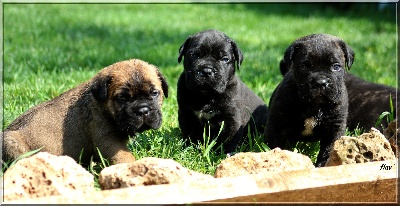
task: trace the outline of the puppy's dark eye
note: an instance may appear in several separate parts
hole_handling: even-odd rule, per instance
[[[340,64],[333,64],[332,67],[332,71],[338,72],[339,71],[343,68],[342,67]]]
[[[188,54],[188,57],[191,59],[196,59],[197,57],[198,56],[194,53],[192,52]]]
[[[115,97],[116,101],[118,101],[120,103],[125,103],[129,101],[129,97],[128,97],[125,95],[118,95],[117,97],[116,95],[116,99]]]
[[[306,64],[301,64],[298,66],[298,70],[301,72],[305,72],[309,69],[306,68],[308,68]]]
[[[228,57],[224,56],[225,57],[222,57],[221,61],[225,63],[229,62],[230,59]]]
[[[152,90],[150,93],[151,97],[154,97],[152,98],[157,97],[158,97],[160,93],[160,91],[158,90]]]

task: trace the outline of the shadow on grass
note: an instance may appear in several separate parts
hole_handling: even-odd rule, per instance
[[[156,28],[139,30],[137,29],[132,31],[118,26],[113,27],[99,26],[92,24],[84,24],[80,25],[75,25],[71,27],[64,28],[60,28],[55,32],[65,35],[65,40],[73,42],[81,42],[85,39],[90,39],[91,44],[96,44],[96,48],[100,52],[94,52],[86,51],[85,58],[77,59],[76,64],[82,67],[104,67],[116,62],[132,58],[138,58],[156,65],[160,67],[172,67],[178,65],[178,61],[177,60],[179,47],[190,34],[178,34],[172,31]],[[66,44],[61,46],[68,52],[68,49],[76,47],[76,46]],[[78,52],[75,48],[71,50]],[[69,62],[70,64],[74,62]]]
[[[325,2],[323,3],[262,3],[244,4],[246,9],[251,10],[268,15],[293,16],[307,17],[311,16],[315,16],[323,18],[337,17],[342,16],[348,18],[363,18],[368,20],[374,22],[378,23],[383,21],[396,22],[396,3],[351,3],[353,2],[329,3]]]
[[[45,48],[44,52],[40,54],[41,58],[29,62],[32,69],[45,65],[49,70],[58,69],[72,69],[76,68],[99,69],[116,62],[132,58],[138,58],[147,61],[160,67],[161,71],[165,68],[179,68],[179,72],[175,70],[167,77],[177,79],[182,67],[177,63],[178,49],[187,37],[199,31],[189,28],[177,31],[170,27],[151,25],[139,29],[122,24],[109,25],[99,24],[93,19],[72,23],[66,18],[58,18],[57,20],[49,23],[48,29],[40,28],[40,22],[37,27],[42,34],[35,43],[29,46],[35,50]],[[250,3],[248,4],[231,4],[226,8],[234,10],[252,11],[267,15],[308,17],[312,16],[320,18],[342,17],[349,18],[365,18],[373,22],[395,21],[395,4],[387,4],[383,10],[378,10],[378,4],[344,3],[325,3],[321,4],[313,3]],[[20,62],[25,62],[30,59],[32,54],[16,55],[15,51],[7,52],[8,42],[11,38],[6,31],[5,36],[5,69],[9,61]],[[244,42],[238,42],[240,48],[246,51],[252,49]],[[283,52],[287,45],[277,45],[268,49],[278,50]],[[266,71],[260,70],[250,76],[259,75]],[[10,55],[17,59],[10,60]],[[274,61],[272,65],[279,65]],[[218,19],[223,16],[214,16]],[[53,44],[57,47],[49,47]],[[264,58],[275,58],[268,56]],[[267,59],[268,62],[274,59]]]

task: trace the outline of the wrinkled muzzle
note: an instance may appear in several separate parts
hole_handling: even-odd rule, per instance
[[[299,97],[303,99],[303,101],[307,102],[322,103],[333,103],[337,102],[340,97],[341,91],[340,92],[341,85],[333,79],[324,75],[316,75],[309,77],[307,82],[300,82],[299,87]]]
[[[119,113],[117,118],[117,122],[119,122],[120,129],[125,133],[132,136],[136,134],[136,133],[140,133],[147,130],[153,129],[157,129],[161,126],[162,120],[162,115],[157,105],[153,104],[145,103],[140,103],[135,105],[131,105],[127,104]]]
[[[194,69],[188,70],[186,72],[186,85],[188,89],[202,92],[203,93],[222,93],[225,91],[227,82],[224,76],[220,74],[220,72],[215,68],[209,65],[204,65],[198,67]]]

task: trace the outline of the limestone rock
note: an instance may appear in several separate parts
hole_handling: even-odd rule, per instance
[[[185,168],[178,163],[170,159],[163,159],[151,157],[145,157],[133,163],[124,163],[113,165],[102,170],[99,176],[99,183],[102,189],[113,189],[130,187],[144,185],[150,185],[169,184],[187,181],[188,180],[198,180],[212,178],[212,176],[199,173],[193,171]]]
[[[310,158],[304,155],[297,153],[285,150],[281,150],[280,148],[276,148],[267,152],[255,153],[250,152],[244,153],[239,153],[232,156],[222,161],[217,167],[215,172],[214,177],[218,178],[221,177],[235,177],[250,174],[256,174],[263,173],[269,171],[286,171],[293,170],[310,169],[315,168]]]
[[[78,164],[70,157],[66,156],[58,156],[52,155],[46,152],[40,152],[32,156],[19,160],[16,164],[7,170],[4,175],[4,200],[7,201],[22,198],[29,198],[69,194],[75,192],[84,193],[94,191],[94,182],[93,175]]]
[[[396,119],[389,123],[388,127],[383,131],[384,136],[387,138],[391,146],[392,150],[396,157],[398,157],[399,152],[398,151],[398,145],[400,145],[400,130],[398,129],[400,125],[397,124],[397,119]],[[396,136],[399,137],[396,142]]]
[[[394,154],[388,141],[377,129],[371,128],[370,133],[364,133],[358,137],[354,137],[344,136],[339,139],[335,141],[332,150],[325,166],[333,166],[346,164],[359,163],[387,160],[391,160],[395,159]]]

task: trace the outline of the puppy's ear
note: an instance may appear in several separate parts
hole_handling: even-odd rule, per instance
[[[231,40],[229,40],[232,46],[235,59],[236,63],[236,68],[239,70],[241,64],[244,58],[244,57],[241,51],[238,47],[235,41],[234,41],[230,39]]]
[[[345,42],[341,41],[340,42],[339,44],[345,55],[345,58],[346,64],[348,68],[349,69],[350,69],[354,61],[355,54],[352,48],[349,47]]]
[[[286,73],[289,69],[290,65],[293,60],[293,55],[295,51],[295,49],[299,47],[300,46],[296,43],[292,44],[285,50],[284,57],[280,64],[280,69],[282,74]],[[286,67],[287,68],[282,68],[282,66]],[[284,64],[281,63],[283,62]]]
[[[108,89],[109,86],[112,78],[109,76],[104,77],[98,76],[92,82],[90,86],[90,90],[94,97],[98,102],[103,102],[107,99]]]
[[[158,69],[157,71],[157,74],[162,84],[162,89],[165,97],[168,98],[168,83],[166,79],[161,73]]]
[[[184,54],[185,54],[188,47],[191,41],[192,37],[187,38],[186,40],[181,46],[179,50],[178,64],[179,63],[180,63]]]
[[[283,58],[280,62],[280,70],[282,75],[284,76],[289,70],[288,66]]]

